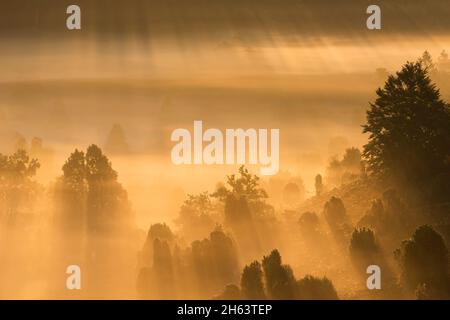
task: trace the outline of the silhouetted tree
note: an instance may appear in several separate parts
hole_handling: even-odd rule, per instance
[[[417,220],[416,217],[406,206],[395,190],[389,189],[383,193],[382,198],[374,200],[371,207],[361,219],[358,223],[358,227],[367,227],[373,229],[377,234],[377,235],[390,243],[397,245],[398,242],[412,232],[417,224]]]
[[[55,264],[55,268],[61,269],[66,267],[67,265],[75,263],[84,269],[85,258],[87,222],[86,207],[88,188],[86,177],[85,157],[82,151],[75,150],[66,161],[62,167],[63,174],[56,181],[53,190],[55,234],[57,237],[54,242],[53,251],[59,253],[60,257]]]
[[[227,197],[225,203],[225,207],[224,211],[225,215],[225,223],[233,228],[249,226],[252,221],[252,214],[251,214],[247,199],[243,196],[238,197],[232,194]]]
[[[370,265],[374,264],[379,265],[381,261],[380,260],[380,251],[378,246],[375,240],[374,234],[372,230],[365,228],[355,229],[352,234],[349,247],[350,256],[354,265],[360,274],[365,274],[366,268]]]
[[[83,243],[83,236],[86,235],[86,247],[83,251],[86,258],[86,286],[90,293],[94,296],[100,292],[111,292],[112,287],[117,287],[118,282],[125,283],[135,277],[132,271],[131,265],[136,265],[135,254],[137,250],[135,242],[135,231],[131,212],[126,191],[117,180],[117,172],[113,170],[111,163],[108,159],[96,145],[90,145],[85,153],[75,150],[63,166],[63,176],[57,181],[55,194],[59,203],[58,214],[63,226],[69,226],[72,220],[78,232],[72,232],[74,240],[71,244]],[[122,273],[120,279],[117,278],[117,270],[130,271]],[[69,251],[73,250],[66,246]],[[85,230],[82,235],[81,230]]]
[[[271,252],[269,256],[264,256],[262,263],[262,271],[260,262],[255,261],[245,267],[242,274],[241,283],[241,297],[244,299],[264,299],[267,297],[271,299],[321,299],[325,300],[338,299],[337,293],[331,281],[324,277],[322,279],[307,275],[302,279],[297,281],[290,266],[282,264],[280,253],[276,249]],[[265,281],[261,280],[264,276]],[[263,289],[266,288],[267,292]]]
[[[158,223],[150,226],[145,243],[140,254],[140,265],[145,266],[151,266],[153,262],[153,258],[154,252],[153,254],[154,241],[157,239],[167,242],[169,245],[173,243],[175,237],[170,228],[165,224]]]
[[[404,187],[421,188],[422,192],[426,192],[426,185],[440,173],[449,171],[450,143],[450,112],[449,105],[441,99],[439,91],[429,78],[427,68],[423,62],[406,63],[398,73],[389,77],[383,88],[377,90],[377,99],[371,104],[367,114],[367,123],[363,126],[364,132],[370,134],[369,141],[364,147],[364,157],[366,158],[370,174],[388,183],[394,182],[399,183]]]
[[[153,252],[153,263],[154,283],[156,286],[156,290],[158,293],[157,297],[165,299],[174,298],[176,294],[174,288],[174,275],[172,258],[169,246],[167,241],[158,239],[157,237],[154,241]]]
[[[169,226],[168,226],[164,223],[162,223],[152,224],[148,232],[148,238],[154,239],[158,238],[162,240],[165,240],[169,242],[173,241],[174,237],[174,235],[171,230]]]
[[[427,51],[424,51],[421,57],[418,61],[422,66],[428,73],[432,74],[436,72],[436,66],[433,61],[431,54],[426,50]]]
[[[323,192],[324,188],[322,180],[322,177],[319,173],[315,178],[315,184],[316,196],[320,196]]]
[[[129,147],[127,142],[126,139],[124,131],[121,125],[119,124],[114,124],[107,138],[105,146],[105,151],[109,154],[123,154],[129,152]]]
[[[395,255],[400,265],[402,272],[402,281],[406,287],[412,292],[419,290],[416,292],[421,298],[448,299],[450,295],[449,271],[448,269],[449,263],[448,250],[442,238],[432,227],[426,225],[418,228],[409,240],[405,240],[402,244],[400,248],[396,250]]]
[[[343,201],[339,198],[332,196],[329,201],[325,203],[324,210],[324,215],[327,221],[330,225],[338,225],[347,222],[348,218],[346,212],[346,210],[344,206]]]
[[[110,161],[102,152],[100,148],[95,145],[88,146],[85,158],[86,164],[86,179],[88,183],[89,189],[87,200],[87,220],[89,232],[94,233],[99,233],[108,232],[118,228],[123,229],[131,226],[131,213],[129,207],[127,192],[123,188],[117,180],[117,172],[113,169]]]
[[[222,228],[218,226],[210,235],[209,239],[205,239],[201,241],[194,241],[192,244],[192,257],[195,270],[203,293],[212,295],[229,283],[234,283],[239,277],[239,272],[237,254],[234,243],[230,237],[223,232]]]
[[[336,291],[331,281],[325,277],[321,279],[314,277],[310,275],[306,275],[303,279],[297,280],[295,288],[296,295],[296,299],[305,300],[337,300],[339,299]]]
[[[450,60],[448,54],[444,49],[440,54],[439,58],[438,59],[438,69],[439,73],[446,73],[450,72]]]
[[[259,238],[258,231],[255,225],[254,219],[247,200],[244,196],[229,194],[225,202],[224,214],[225,218],[225,226],[229,227],[232,230],[238,244],[241,253],[247,258],[259,253],[261,248]]]
[[[264,256],[262,263],[263,268],[265,277],[265,283],[269,298],[274,299],[295,299],[295,279],[292,270],[289,265],[281,265],[281,257],[278,250],[273,250],[269,256]]]
[[[361,154],[358,148],[347,148],[341,161],[335,158],[332,159],[327,168],[327,182],[336,185],[338,185],[351,182],[359,178],[361,174]]]
[[[360,163],[361,159],[361,154],[358,148],[353,147],[351,148],[346,149],[345,153],[341,162],[344,167],[348,168],[352,168],[358,170],[359,170]]]
[[[86,225],[86,203],[88,188],[86,178],[86,169],[84,153],[76,149],[69,157],[62,168],[63,174],[59,179],[55,187],[55,195],[58,206],[58,220],[64,231],[79,234],[83,232]]]
[[[217,226],[214,231],[210,234],[211,252],[211,256],[215,264],[214,268],[216,269],[217,277],[223,281],[230,283],[235,281],[239,276],[238,262],[236,249],[232,239],[227,235],[224,232],[220,226]]]
[[[244,201],[246,202],[250,212],[261,217],[273,214],[273,207],[266,203],[265,199],[268,198],[267,192],[262,188],[260,186],[259,177],[250,173],[243,165],[239,169],[239,177],[234,174],[227,176],[227,186],[219,186],[216,191],[212,196],[216,197],[222,201],[225,202],[231,199],[234,199],[239,202],[241,206],[245,206]]]
[[[0,217],[13,225],[22,211],[30,206],[36,198],[40,188],[38,184],[32,179],[35,175],[40,165],[37,159],[30,159],[25,150],[18,150],[10,156],[0,154]]]
[[[61,226],[73,233],[79,233],[85,230],[90,236],[109,233],[121,230],[129,230],[132,222],[127,193],[117,181],[117,174],[113,169],[109,160],[96,145],[91,145],[85,153],[76,149],[69,157],[62,168],[63,174],[58,180],[55,186],[55,195],[58,206],[57,218]]]
[[[328,224],[333,235],[337,241],[341,244],[345,243],[350,236],[352,228],[343,203],[341,199],[333,196],[329,201],[325,203],[324,210],[324,216]]]
[[[215,193],[212,195],[224,201],[225,201],[229,195],[233,195],[237,197],[241,197],[243,196],[250,202],[258,202],[263,200],[268,197],[268,196],[265,190],[259,187],[259,177],[250,173],[243,165],[239,169],[239,177],[234,174],[227,176],[227,184],[228,188],[225,186],[219,186]]]
[[[208,236],[209,232],[213,229],[215,225],[219,220],[215,207],[208,192],[204,192],[197,195],[189,195],[182,205],[178,216],[175,222],[180,228],[179,233],[180,231],[181,236],[189,240],[202,238]]]
[[[326,236],[322,231],[319,218],[315,212],[309,211],[302,213],[298,221],[300,235],[307,247],[310,252],[311,257],[315,257],[319,258],[323,256],[325,250],[326,252],[329,248],[328,243]]]
[[[241,282],[241,286],[242,296],[246,299],[264,299],[266,298],[264,290],[263,277],[263,273],[261,265],[258,261],[254,261],[249,265],[245,266],[242,273]]]
[[[241,297],[241,293],[238,286],[237,286],[233,284],[228,284],[230,285],[227,285],[222,293],[214,297],[214,299],[219,300],[239,300],[243,297]]]
[[[316,213],[314,212],[304,212],[300,217],[298,222],[300,226],[301,231],[304,233],[311,234],[315,234],[319,232],[319,219]]]
[[[232,230],[240,247],[241,253],[246,254],[245,258],[253,259],[256,254],[260,254],[263,248],[271,247],[278,235],[278,224],[274,209],[271,205],[266,202],[267,194],[265,190],[259,186],[259,177],[251,174],[243,165],[239,169],[239,176],[233,175],[227,176],[227,185],[218,187],[216,191],[212,196],[216,197],[222,201],[225,205],[225,225]]]
[[[294,175],[288,171],[280,171],[275,175],[270,177],[266,182],[266,187],[269,194],[270,192],[271,202],[274,204],[283,204],[292,207],[297,205],[304,200],[305,192],[305,187],[302,179],[299,175]]]
[[[147,265],[140,268],[137,279],[137,291],[141,298],[150,299],[148,298],[159,299],[172,299],[176,297],[174,271],[174,265],[170,248],[166,240],[162,240],[158,237],[155,237],[152,243],[153,247],[151,251],[153,255],[151,266]]]

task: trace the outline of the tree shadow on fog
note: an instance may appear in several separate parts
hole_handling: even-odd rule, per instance
[[[314,212],[307,211],[307,212],[302,213],[298,221],[300,236],[305,246],[305,249],[308,253],[308,257],[310,257],[312,261],[321,261],[321,260],[330,262],[331,258],[330,255],[332,248],[330,248],[328,235],[324,232],[323,227],[317,214]]]
[[[133,218],[125,189],[119,184],[117,172],[113,170],[111,162],[96,145],[90,145],[86,152],[75,150],[70,156],[62,168],[63,174],[56,182],[53,189],[55,208],[54,227],[60,235],[59,257],[63,257],[54,268],[65,270],[68,264],[74,264],[82,267],[83,275],[83,290],[80,294],[85,298],[100,298],[122,296],[134,296],[132,284],[133,274],[133,260],[137,233],[132,221]],[[70,297],[78,296],[71,293]],[[56,275],[61,272],[55,270]]]
[[[194,241],[189,248],[184,250],[175,245],[172,250],[166,241],[156,238],[153,242],[153,258],[151,263],[146,262],[139,272],[137,280],[137,287],[140,297],[147,299],[200,298],[211,297],[228,283],[236,282],[239,276],[237,250],[234,242],[218,225],[207,239]]]
[[[324,206],[323,215],[328,225],[332,235],[337,245],[341,248],[345,247],[349,240],[351,235],[352,227],[349,217],[347,215],[345,207],[343,201],[339,198],[333,196]]]

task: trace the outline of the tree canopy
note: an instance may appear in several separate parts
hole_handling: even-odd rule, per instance
[[[421,59],[417,62],[408,62],[394,75],[390,75],[383,88],[379,88],[376,92],[377,96],[375,102],[370,104],[370,108],[367,112],[367,122],[363,127],[363,132],[370,134],[368,143],[364,147],[364,156],[367,160],[369,172],[372,176],[389,183],[399,183],[413,187],[419,186],[425,182],[430,180],[440,173],[449,171],[450,149],[450,109],[449,104],[442,100],[439,90],[431,80],[428,73],[428,68]]]

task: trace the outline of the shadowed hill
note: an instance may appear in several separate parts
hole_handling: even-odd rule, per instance
[[[358,180],[345,184],[327,191],[320,195],[309,198],[302,203],[298,209],[298,212],[304,212],[308,211],[317,212],[322,212],[325,204],[333,197],[341,199],[345,205],[349,217],[354,223],[358,221],[371,206],[373,200],[381,196],[381,192],[375,186],[364,180]]]

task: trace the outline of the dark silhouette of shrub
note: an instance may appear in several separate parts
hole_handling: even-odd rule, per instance
[[[322,177],[319,173],[315,178],[315,184],[316,196],[320,196],[323,193],[324,189],[323,180],[322,182]]]
[[[372,230],[365,228],[360,229],[355,229],[352,234],[350,242],[349,249],[351,259],[354,266],[360,274],[365,276],[367,267],[370,265],[378,265],[382,264],[381,253],[375,239],[375,236]]]
[[[316,213],[315,212],[311,212],[307,211],[309,212],[304,212],[300,217],[298,222],[302,233],[309,235],[313,235],[318,233],[319,231],[319,219]]]
[[[402,272],[402,281],[406,288],[411,292],[417,291],[421,298],[427,297],[435,299],[446,299],[450,297],[450,288],[448,268],[449,263],[448,254],[448,250],[442,238],[432,227],[426,225],[418,228],[409,240],[405,240],[402,244],[400,248],[395,251],[395,255],[400,265]]]
[[[337,300],[339,299],[336,291],[331,281],[325,277],[321,279],[314,277],[310,275],[306,275],[303,279],[297,280],[296,285],[296,299],[307,300]]]
[[[269,298],[274,299],[295,299],[295,279],[292,270],[289,265],[281,265],[281,257],[278,250],[273,250],[269,256],[264,256],[262,262],[265,278],[265,282],[267,291]]]
[[[241,297],[241,293],[239,287],[233,284],[230,284],[225,286],[224,291],[220,294],[214,297],[214,299],[219,300],[239,300],[243,297]]]
[[[346,244],[350,236],[352,229],[351,224],[348,217],[342,200],[339,198],[333,196],[324,206],[324,216],[336,241],[340,245]]]
[[[245,299],[264,299],[266,298],[264,290],[263,277],[263,273],[261,265],[258,261],[254,261],[249,265],[245,266],[241,278],[241,286],[242,294]]]

